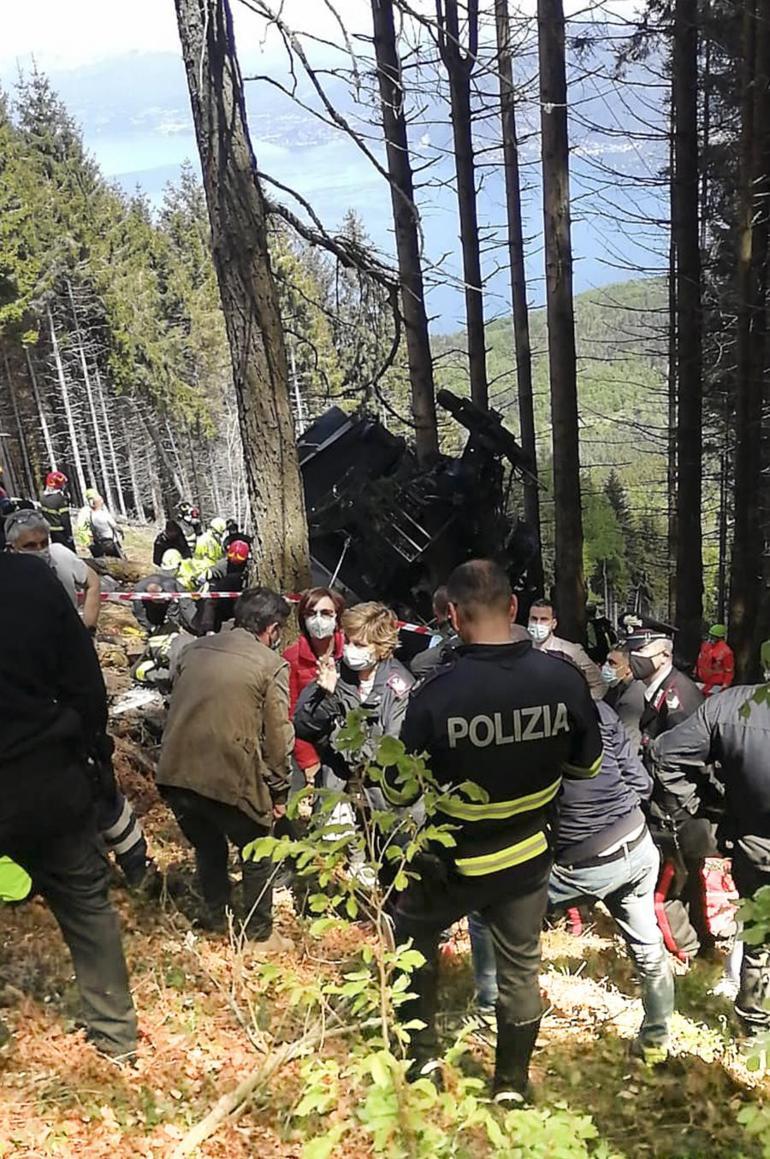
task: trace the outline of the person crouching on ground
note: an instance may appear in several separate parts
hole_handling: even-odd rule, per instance
[[[194,847],[200,887],[206,907],[209,928],[225,931],[231,900],[228,866],[228,840],[241,852],[246,845],[271,833],[274,821],[284,816],[289,785],[294,734],[289,718],[289,666],[276,652],[290,608],[282,596],[266,588],[245,590],[236,607],[233,630],[195,640],[182,654],[172,696],[157,774],[158,785],[174,813],[181,830]],[[266,953],[291,950],[292,943],[273,930],[272,883],[275,867],[270,860],[242,860],[244,934]]]

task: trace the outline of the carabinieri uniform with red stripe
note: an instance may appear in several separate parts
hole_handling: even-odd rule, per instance
[[[470,800],[461,791],[441,800],[444,811],[429,821],[453,825],[456,845],[417,867],[421,876],[400,895],[396,917],[397,941],[411,937],[427,964],[413,975],[409,987],[417,996],[402,1009],[404,1017],[423,1021],[425,1030],[412,1035],[411,1053],[417,1062],[435,1056],[436,951],[439,932],[470,912],[481,913],[495,941],[499,998],[497,1004],[498,1035],[495,1082],[498,1089],[521,1088],[542,1012],[539,988],[540,936],[546,905],[553,846],[552,829],[562,777],[591,778],[600,770],[602,746],[597,715],[584,675],[565,660],[534,649],[526,632],[515,626],[510,644],[461,645],[438,670],[414,688],[400,736],[408,751],[427,754],[427,763],[438,783],[448,790],[470,781],[483,790],[484,800]],[[392,805],[409,805],[396,768],[386,770],[383,791]]]

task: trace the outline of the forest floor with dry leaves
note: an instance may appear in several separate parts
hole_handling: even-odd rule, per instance
[[[0,1017],[5,1028],[0,1054],[0,1156],[169,1159],[190,1128],[258,1066],[272,1045],[291,1040],[299,1033],[297,1010],[273,998],[257,980],[253,952],[223,936],[200,934],[191,923],[193,864],[191,854],[154,787],[155,736],[136,719],[116,718],[116,764],[123,787],[140,813],[156,860],[171,881],[188,885],[183,898],[136,899],[117,883],[112,896],[119,909],[140,1024],[139,1052],[135,1067],[119,1068],[99,1055],[74,1028],[77,1002],[70,961],[55,923],[41,899],[0,911]],[[672,1058],[652,1073],[629,1063],[627,1046],[641,1018],[629,962],[607,918],[598,913],[595,926],[576,939],[559,926],[545,934],[542,986],[547,1008],[533,1067],[539,1107],[563,1107],[593,1117],[608,1155],[670,1159],[751,1159],[770,1154],[736,1120],[742,1106],[764,1103],[770,1093],[767,1081],[748,1072],[736,1049],[730,1003],[709,993],[721,970],[721,963],[699,963],[677,979],[677,1007]],[[196,1154],[213,1159],[301,1157],[303,1140],[291,1115],[301,1095],[298,1061],[289,1061],[260,1086],[239,1114],[228,1118]],[[289,891],[278,891],[278,928],[294,940],[296,949],[279,961],[282,973],[310,986],[321,977],[338,978],[372,933],[360,924],[311,940],[293,911]],[[129,607],[109,606],[103,618],[100,645],[108,688],[113,700],[130,685],[127,661],[140,645]],[[473,1005],[472,978],[465,932],[458,929],[442,959],[444,1028],[448,1042]],[[489,1075],[493,1049],[480,1038],[471,1038],[469,1065]],[[355,1159],[372,1154],[365,1134],[349,1136],[334,1156]],[[331,1057],[345,1055],[344,1039],[336,1038],[321,1047]]]

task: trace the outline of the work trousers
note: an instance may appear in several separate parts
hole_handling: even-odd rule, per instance
[[[29,838],[17,841],[12,838],[3,841],[3,851],[26,870],[32,879],[34,888],[45,898],[59,925],[72,957],[88,1035],[96,1046],[115,1057],[135,1051],[137,1030],[136,1017],[131,997],[117,914],[108,900],[109,870],[93,816],[89,816],[66,831],[37,842]]]
[[[497,971],[497,1037],[495,1081],[496,1089],[522,1088],[542,1013],[539,979],[541,932],[547,904],[550,856],[542,856],[514,870],[477,877],[460,877],[449,866],[447,877],[423,877],[409,886],[400,897],[396,913],[396,937],[399,945],[411,937],[415,948],[425,957],[425,965],[413,973],[409,987],[416,997],[400,1007],[402,1020],[418,1019],[426,1025],[423,1031],[412,1031],[410,1054],[419,1065],[437,1055],[436,1016],[439,938],[442,931],[473,911],[478,912],[490,931],[494,947]]]
[[[272,931],[272,910],[273,878],[277,867],[270,859],[246,860],[242,857],[243,847],[257,839],[271,835],[271,827],[262,825],[234,806],[207,798],[191,790],[165,786],[163,792],[183,833],[194,849],[201,892],[214,924],[222,924],[231,905],[231,886],[228,869],[228,840],[236,847],[241,865],[244,927],[247,936],[259,940],[267,939]]]
[[[751,1033],[766,1032],[770,1026],[770,944],[766,942],[758,945],[743,944],[743,954],[740,969],[740,983],[735,1005],[736,1012],[747,1031]],[[732,863],[732,876],[741,899],[750,899],[760,887],[770,885],[770,869],[756,866],[736,849]]]

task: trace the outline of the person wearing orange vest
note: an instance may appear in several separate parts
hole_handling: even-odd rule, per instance
[[[726,641],[726,627],[721,624],[714,624],[710,629],[708,638],[701,646],[696,667],[696,680],[703,685],[703,692],[706,697],[727,688],[732,684],[734,677],[734,653]]]

